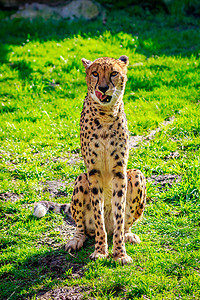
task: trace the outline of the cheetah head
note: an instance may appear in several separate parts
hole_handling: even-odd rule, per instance
[[[94,62],[89,61],[82,57],[82,62],[86,70],[86,80],[88,88],[88,92],[94,101],[99,103],[102,105],[113,105],[119,98],[123,96],[124,91],[127,78],[126,73],[127,75],[128,57],[126,56],[122,56],[118,59],[116,59],[105,57],[96,59]]]

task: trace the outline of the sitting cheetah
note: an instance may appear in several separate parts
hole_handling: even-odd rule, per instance
[[[80,175],[76,180],[72,198],[70,210],[73,218],[76,223],[76,232],[72,240],[67,243],[66,250],[74,250],[82,247],[87,235],[95,235],[95,250],[90,259],[104,258],[108,257],[107,233],[113,233],[113,258],[122,264],[126,264],[133,261],[126,253],[125,242],[127,240],[132,243],[139,243],[140,239],[130,231],[133,222],[141,216],[144,210],[146,198],[146,185],[144,175],[138,170],[127,170],[128,152],[128,133],[126,117],[124,111],[123,96],[127,79],[126,75],[127,73],[128,57],[122,55],[119,59],[107,58],[99,58],[92,62],[83,58],[82,61],[86,71],[86,80],[88,88],[88,94],[85,99],[81,116],[80,125],[81,151],[88,172]],[[36,205],[34,214],[37,216],[43,216],[50,207],[58,211],[62,208],[65,212],[69,211],[69,205],[61,205],[45,202]],[[42,212],[42,206],[44,210],[44,214]]]
[[[77,225],[77,229],[76,233],[71,241],[69,241],[65,248],[68,250],[72,249],[74,251],[81,248],[87,236],[95,236],[95,222],[89,190],[89,184],[87,176],[87,173],[82,173],[76,178],[71,204],[68,203],[64,204],[54,203],[50,201],[42,201],[35,204],[34,215],[38,217],[43,217],[49,210],[58,213],[63,213],[71,217],[71,212],[74,220]],[[140,243],[139,237],[131,232],[131,228],[134,222],[142,217],[145,205],[145,184],[146,184],[144,176],[139,170],[127,170],[127,192],[126,197],[125,220],[125,241],[129,241],[131,243]],[[104,214],[105,226],[107,234],[112,234],[114,230],[112,207],[111,205],[106,207]],[[84,236],[78,227],[79,223],[83,224],[84,232]]]

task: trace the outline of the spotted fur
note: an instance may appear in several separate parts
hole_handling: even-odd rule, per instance
[[[127,170],[128,152],[128,130],[126,117],[124,111],[123,96],[127,79],[127,72],[128,58],[122,55],[119,59],[115,59],[106,57],[97,59],[93,62],[83,59],[82,61],[86,71],[86,81],[88,89],[88,93],[84,101],[83,109],[81,114],[80,125],[81,152],[87,169],[87,173],[81,175],[77,178],[74,189],[71,204],[71,210],[72,216],[76,223],[76,232],[72,240],[67,243],[66,250],[74,250],[82,247],[87,235],[95,235],[95,250],[90,259],[104,258],[108,256],[107,233],[113,233],[113,258],[123,264],[131,263],[132,259],[126,254],[125,243],[125,239],[134,244],[140,242],[140,238],[131,233],[130,229],[134,221],[138,219],[142,214],[145,206],[146,192],[145,179],[142,173],[138,170]]]
[[[88,236],[95,236],[95,223],[94,212],[90,196],[88,177],[87,173],[82,173],[76,179],[71,203],[62,204],[49,201],[42,201],[35,204],[34,215],[38,217],[43,217],[48,211],[65,214],[76,222],[76,232],[73,238],[66,246],[66,250],[76,250],[82,247],[84,242]],[[128,241],[133,244],[136,243],[140,243],[139,237],[131,232],[131,228],[134,222],[142,217],[146,201],[146,183],[145,178],[141,171],[137,170],[127,170],[127,192],[126,197],[125,220],[125,227],[124,231],[125,235],[125,241]],[[106,231],[109,235],[113,234],[114,230],[113,214],[111,205],[107,205],[104,209],[104,218]]]

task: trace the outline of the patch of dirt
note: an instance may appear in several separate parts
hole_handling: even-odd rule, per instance
[[[147,181],[152,183],[154,186],[159,185],[158,188],[161,189],[165,188],[167,184],[170,188],[172,187],[174,183],[180,182],[182,178],[182,176],[178,175],[166,174],[164,175],[152,175],[151,177],[147,178]]]
[[[175,159],[179,158],[180,154],[179,155],[178,151],[174,151],[176,152],[170,152],[170,154],[164,157],[165,160],[174,159]]]
[[[80,154],[73,153],[73,154],[67,162],[67,164],[74,165],[72,164],[77,164],[82,160],[83,162],[83,158],[78,155]]]
[[[40,258],[36,261],[30,265],[35,268],[40,268],[41,274],[51,273],[51,278],[62,279],[63,274],[65,274],[69,269],[69,276],[75,279],[83,276],[84,270],[84,264],[80,264],[71,262],[66,259],[66,255],[59,252],[55,253],[50,253],[50,254]],[[75,300],[79,300],[85,298],[89,291],[89,289],[77,286],[71,287],[60,287],[53,290],[48,290],[50,291],[45,290],[38,292],[36,299],[47,300],[52,299]],[[89,298],[92,299],[94,298]]]
[[[22,195],[19,195],[15,193],[9,192],[5,192],[7,193],[1,193],[0,196],[0,200],[15,202],[23,197]]]
[[[74,234],[76,229],[75,227],[75,223],[74,221],[66,217],[65,222],[64,221],[62,225],[55,228],[53,231],[57,233],[54,235],[53,236],[51,231],[44,234],[42,238],[41,236],[37,243],[38,246],[46,244],[47,245],[54,249],[59,249],[65,245],[66,245],[69,240],[71,239]],[[60,242],[60,238],[62,239]],[[67,222],[66,219],[66,218],[67,218]]]
[[[83,160],[82,156],[81,158],[79,154],[80,153],[80,149],[78,148],[76,149],[70,153],[69,154],[70,157],[56,157],[52,159],[54,163],[55,162],[66,162],[66,164],[73,165],[78,163],[82,160]]]
[[[67,197],[69,196],[69,193],[65,191],[67,187],[73,188],[74,186],[75,181],[71,182],[69,182],[62,180],[51,180],[53,181],[40,182],[41,186],[40,187],[40,191],[45,192],[46,192],[50,193],[50,197],[52,198]],[[71,196],[71,193],[70,194]]]
[[[45,191],[50,193],[52,195],[50,196],[56,198],[61,197],[66,197],[69,195],[64,191],[62,191],[66,188],[67,184],[65,181],[55,180],[51,181],[46,181],[44,184],[45,188],[44,186],[44,193]]]
[[[135,136],[129,136],[129,149],[131,149],[137,147],[139,143],[143,141],[145,137],[144,136],[140,136],[139,135]]]
[[[47,292],[41,296],[36,298],[36,299],[45,300],[51,300],[49,299],[58,300],[75,300],[90,299],[94,299],[96,298],[90,297],[88,298],[89,289],[84,288],[79,286],[75,286],[71,287],[63,287],[52,290]]]
[[[52,278],[60,278],[67,270],[71,270],[70,276],[74,277],[79,277],[83,275],[83,264],[78,264],[67,261],[66,256],[67,255],[60,253],[56,253],[58,254],[50,254],[46,256],[39,258],[38,261],[33,264],[34,267],[44,267],[43,271],[40,272],[44,273],[49,272],[52,274]]]
[[[70,231],[70,235],[72,235],[75,233],[75,221],[71,218],[73,217],[66,217],[64,220],[66,221],[60,226],[55,229],[55,231],[58,231],[62,237],[64,237],[65,241],[67,238],[68,240],[70,236],[69,237],[68,231]],[[65,220],[67,219],[68,221]],[[70,218],[70,222],[69,220]]]
[[[161,131],[163,128],[164,127],[168,125],[173,123],[175,119],[174,115],[173,117],[169,118],[169,120],[162,122],[159,127],[154,130],[150,131],[150,133],[146,136],[138,136],[140,135],[134,136],[129,136],[129,149],[131,149],[137,147],[139,147],[138,146],[140,142],[152,140],[155,136],[157,132]]]

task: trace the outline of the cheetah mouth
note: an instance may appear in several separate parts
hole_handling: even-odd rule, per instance
[[[104,103],[109,103],[111,101],[112,97],[113,96],[105,95],[106,97],[102,99],[99,100]]]
[[[100,92],[99,91],[95,91],[95,93],[97,97],[101,102],[105,103],[109,103],[111,101],[112,97],[113,96],[105,95],[104,93],[104,95]]]

